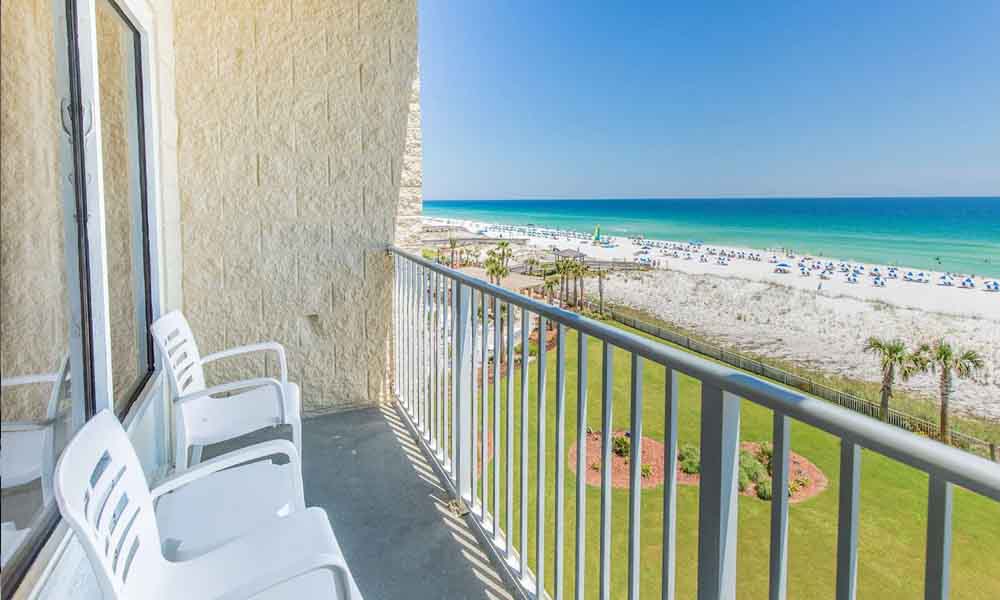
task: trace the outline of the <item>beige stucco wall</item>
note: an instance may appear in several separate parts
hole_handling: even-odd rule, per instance
[[[5,377],[54,372],[68,344],[66,281],[64,275],[62,196],[59,181],[59,128],[52,13],[50,0],[22,0],[11,2],[0,2],[0,227],[0,373]],[[6,390],[2,394],[3,420],[44,416],[47,386]]]
[[[371,0],[226,2],[178,0],[174,3],[179,190],[181,197],[184,309],[205,352],[260,340],[277,340],[287,347],[291,377],[301,383],[306,410],[320,410],[373,403],[385,397],[391,272],[385,249],[396,237],[401,203],[411,212],[419,195],[419,161],[405,160],[408,132],[419,131],[419,113],[410,119],[417,68],[417,20],[415,0]],[[255,359],[227,364],[213,371],[217,378],[256,376],[264,366]]]

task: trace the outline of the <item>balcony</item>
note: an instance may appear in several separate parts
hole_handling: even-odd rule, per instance
[[[384,414],[395,432],[403,422],[444,489],[462,501],[472,532],[513,595],[526,598],[751,597],[858,596],[881,592],[880,597],[973,598],[1000,585],[994,575],[976,570],[974,556],[999,540],[1000,465],[637,335],[528,298],[394,249],[394,384],[398,405]],[[765,500],[746,494],[741,465],[747,442],[770,445],[769,490],[797,489],[801,454],[812,461],[824,483],[811,486],[816,495],[801,501],[798,493],[773,493]],[[699,483],[668,476],[648,486],[646,476],[678,473],[678,448],[699,450]],[[416,453],[404,436],[403,453]],[[626,463],[625,473],[615,473],[615,462]]]

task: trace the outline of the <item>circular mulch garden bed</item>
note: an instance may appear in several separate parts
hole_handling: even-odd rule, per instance
[[[790,452],[790,463],[789,482],[799,480],[802,485],[797,485],[789,499],[791,503],[801,502],[819,494],[827,488],[828,480],[823,472],[814,464],[804,457],[794,452]],[[649,466],[649,476],[642,478],[642,488],[651,488],[664,484],[664,445],[658,441],[644,437],[642,444],[642,463]],[[597,487],[601,486],[601,432],[587,433],[586,448],[587,465],[586,484]],[[629,485],[629,460],[612,452],[612,487],[628,489]],[[679,462],[676,475],[678,483],[686,485],[699,485],[700,475],[681,472]],[[577,445],[573,444],[569,449],[567,459],[570,471],[576,473]],[[760,442],[741,442],[741,449],[756,454],[760,446]],[[740,493],[745,496],[757,497],[756,485],[752,483]],[[615,431],[613,437],[626,435],[624,431]]]
[[[642,437],[642,464],[648,466],[648,475],[642,478],[642,488],[652,488],[663,484],[664,478],[664,447],[662,443],[647,437]],[[593,486],[601,486],[601,433],[597,432],[587,433],[586,440],[586,484]],[[623,457],[611,452],[611,483],[614,488],[629,488],[630,465],[627,456]],[[573,443],[569,449],[568,459],[570,471],[576,473],[577,451],[577,444]],[[626,431],[615,431],[613,437],[624,436]]]

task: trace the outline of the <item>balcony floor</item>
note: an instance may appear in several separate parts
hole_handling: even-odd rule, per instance
[[[306,504],[325,509],[356,581],[366,600],[397,599],[489,599],[512,598],[463,517],[456,516],[448,509],[449,495],[393,404],[379,407],[305,418],[303,424],[303,468]],[[207,450],[206,456],[225,450],[221,446]]]

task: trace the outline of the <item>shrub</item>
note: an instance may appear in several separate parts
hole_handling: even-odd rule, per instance
[[[678,455],[681,472],[688,474],[696,474],[700,473],[700,452],[697,446],[690,444],[686,444],[680,447]]]
[[[739,474],[741,478],[746,477],[749,481],[756,482],[766,479],[768,475],[766,469],[757,458],[752,453],[745,451],[741,451],[739,461]]]
[[[811,484],[811,480],[808,476],[802,475],[789,482],[788,487],[788,491],[790,497],[796,492],[806,487]]]
[[[650,464],[642,464],[641,469],[641,478],[649,478],[652,474],[652,470]]]
[[[752,483],[752,482],[744,469],[740,469],[738,476],[738,484],[740,492],[744,492]]]
[[[600,471],[600,463],[598,462],[595,462],[591,463],[590,468],[595,471]]]
[[[771,442],[762,442],[756,452],[756,456],[760,463],[764,465],[769,475],[773,475],[772,463],[773,457],[773,446]]]
[[[631,442],[629,437],[623,435],[613,437],[612,444],[613,453],[621,457],[629,457]]]
[[[772,487],[772,482],[770,479],[766,479],[758,482],[756,487],[757,497],[763,500],[771,500],[773,492]]]

